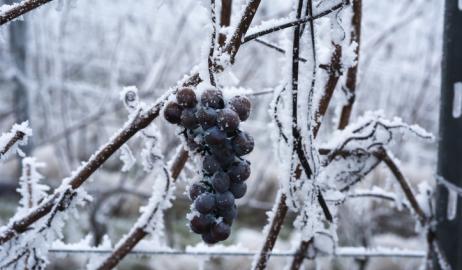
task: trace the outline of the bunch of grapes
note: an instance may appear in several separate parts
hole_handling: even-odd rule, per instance
[[[251,104],[248,98],[244,96],[235,96],[226,103],[221,91],[213,88],[205,90],[198,100],[193,89],[185,87],[180,89],[176,95],[176,102],[169,102],[164,109],[164,116],[169,123],[177,124],[184,128],[183,134],[190,150],[202,156],[202,167],[201,174],[202,180],[191,185],[189,192],[190,197],[193,202],[193,208],[198,212],[190,221],[190,227],[193,232],[201,235],[204,242],[211,244],[227,239],[230,234],[230,227],[237,215],[235,200],[244,196],[247,189],[246,181],[250,175],[250,163],[242,157],[248,154],[254,149],[254,140],[249,134],[239,129],[240,122],[248,119],[250,112]]]

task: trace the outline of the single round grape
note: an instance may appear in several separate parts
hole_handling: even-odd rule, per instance
[[[210,145],[209,148],[210,151],[214,157],[219,163],[222,168],[226,170],[235,160],[235,155],[230,142],[226,139],[223,144],[217,145]]]
[[[241,121],[243,121],[247,120],[250,114],[251,107],[251,103],[249,99],[247,97],[243,96],[234,96],[229,102],[230,107],[238,114]]]
[[[199,123],[204,130],[205,130],[212,127],[216,124],[217,120],[217,114],[216,110],[212,108],[202,107],[198,109],[197,116]]]
[[[200,195],[199,195],[195,201],[195,207],[197,211],[203,214],[205,214],[209,213],[215,208],[216,204],[216,202],[215,195],[211,193],[204,193]]]
[[[177,102],[182,106],[188,108],[192,108],[196,106],[198,102],[196,96],[196,95],[193,89],[186,87],[179,89],[176,95]]]
[[[206,232],[201,235],[202,237],[202,239],[205,243],[210,244],[214,244],[218,242],[219,240],[215,238],[216,237],[212,235],[211,232]]]
[[[198,121],[196,115],[195,116],[196,110],[194,109],[184,109],[181,115],[181,125],[186,128],[190,129],[194,129],[198,127],[199,126]]]
[[[224,107],[224,104],[223,95],[221,91],[217,89],[207,89],[202,93],[201,98],[201,104],[207,107],[213,108],[216,109],[220,109]]]
[[[231,229],[230,230],[230,225],[229,225],[224,222],[221,222],[214,224],[211,229],[211,236],[215,239],[219,241],[221,241],[225,240],[229,237]]]
[[[205,137],[204,135],[205,141],[206,143],[212,145],[218,145],[224,143],[226,139],[226,134],[217,127],[216,126],[211,128],[210,128],[205,131]]]
[[[182,108],[178,103],[174,102],[170,102],[165,106],[164,113],[164,118],[169,122],[173,124],[178,124],[181,122]]]
[[[197,199],[200,195],[208,191],[209,189],[205,183],[203,182],[197,182],[199,183],[194,183],[190,186],[189,191],[190,199],[193,200]]]
[[[236,205],[234,205],[231,207],[223,210],[219,209],[218,211],[218,215],[223,218],[223,221],[228,224],[231,225],[232,225],[233,222],[237,215],[237,209]]]
[[[236,199],[242,198],[245,194],[247,190],[247,186],[246,183],[242,182],[238,183],[231,183],[229,189],[229,191],[233,194]]]
[[[233,132],[238,128],[239,124],[239,118],[238,114],[234,111],[228,108],[224,108],[226,109],[220,110],[218,111],[217,120],[218,127],[222,130],[226,131],[228,133]]]
[[[252,136],[245,132],[241,132],[233,138],[231,142],[232,142],[232,146],[237,156],[242,156],[248,154],[253,151],[254,145],[254,140]]]
[[[220,193],[225,192],[229,189],[230,183],[229,177],[226,173],[222,171],[218,171],[212,176],[211,181],[213,187],[215,191]]]
[[[206,155],[203,160],[203,170],[206,174],[210,174],[211,175],[220,170],[220,163],[211,155]]]
[[[200,234],[204,233],[209,231],[211,227],[214,222],[214,219],[212,215],[204,215],[200,214],[193,217],[190,222],[190,227],[193,232]]]
[[[232,193],[228,191],[221,193],[216,193],[215,198],[216,196],[216,205],[218,209],[227,209],[233,206],[235,201],[234,197]]]
[[[231,182],[235,183],[239,183],[245,181],[250,175],[250,166],[249,162],[244,160],[239,160],[241,161],[235,162],[229,167],[228,172]]]

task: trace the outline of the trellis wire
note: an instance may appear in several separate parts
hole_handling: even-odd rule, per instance
[[[330,254],[322,252],[317,253],[323,257],[342,257],[346,258],[350,257],[354,258],[367,257],[373,257],[377,258],[384,257],[409,258],[424,258],[426,255],[426,251],[422,250],[399,249],[395,248],[373,248],[351,247],[339,247],[334,254]],[[176,250],[132,250],[128,255],[147,256],[183,256],[228,257],[254,257],[259,251],[198,251]],[[78,248],[53,248],[49,250],[50,253],[61,254],[107,254],[112,252],[112,249]],[[296,253],[292,251],[288,252],[280,251],[274,251],[268,254],[277,257],[292,257],[296,255]]]

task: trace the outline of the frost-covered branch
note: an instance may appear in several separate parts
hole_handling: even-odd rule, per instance
[[[242,43],[245,43],[255,39],[271,33],[295,26],[299,26],[323,17],[328,15],[335,11],[340,10],[341,8],[349,3],[349,0],[343,0],[343,1],[335,5],[328,9],[317,14],[312,17],[307,17],[296,19],[292,21],[278,25],[247,35],[244,39]]]
[[[47,3],[53,1],[51,0],[24,0],[19,3],[10,5],[4,5],[0,6],[0,26],[21,16],[32,10],[37,8]]]
[[[240,21],[237,26],[235,31],[230,40],[226,46],[224,50],[230,57],[230,62],[233,63],[236,55],[242,43],[244,43],[243,38],[247,32],[253,19],[260,4],[261,0],[250,0],[245,9]]]
[[[418,219],[422,226],[425,226],[428,220],[428,218],[425,214],[418,202],[410,185],[406,179],[398,166],[394,160],[390,156],[384,148],[381,148],[374,152],[374,155],[383,161],[387,166],[395,177],[401,187],[403,192],[410,204],[413,210],[418,217]]]
[[[362,0],[352,0],[353,13],[352,20],[351,41],[356,47],[354,51],[356,56],[356,64],[349,67],[346,73],[346,79],[345,90],[347,97],[347,103],[343,106],[338,126],[339,129],[344,129],[348,125],[352,110],[355,99],[355,94],[357,82],[360,50],[361,32],[362,5]]]
[[[32,135],[32,130],[28,126],[28,122],[24,122],[20,124],[16,124],[11,128],[10,132],[4,133],[0,136],[0,161],[4,158],[10,149],[15,148],[16,144],[22,145],[28,142],[27,141],[28,137]],[[19,148],[16,148],[19,152]]]
[[[214,74],[215,70],[215,66],[214,55],[216,44],[216,33],[217,35],[216,26],[216,7],[215,0],[210,0],[211,23],[212,28],[211,39],[208,58],[208,67],[210,82],[211,85],[216,86],[215,76]]]
[[[139,218],[128,234],[128,235],[122,238],[111,253],[96,269],[112,269],[145,237],[156,230],[159,230],[158,225],[154,224],[158,221],[160,216],[165,208],[170,206],[169,199],[172,189],[172,185],[179,175],[187,160],[188,156],[188,152],[182,148],[177,154],[174,159],[169,170],[163,168],[164,178],[165,183],[163,188],[159,189],[158,184],[153,187],[153,194],[150,199],[148,205],[144,208],[143,213]]]
[[[425,250],[414,250],[397,248],[377,247],[373,248],[355,247],[337,247],[337,252],[334,254],[330,254],[318,253],[319,257],[330,256],[346,258],[364,257],[385,258],[421,258],[425,257]],[[174,256],[186,256],[225,257],[250,257],[254,256],[258,253],[254,251],[218,251],[205,249],[201,251],[175,250],[173,249],[146,249],[134,249],[127,255],[142,256],[169,255]],[[107,254],[112,252],[112,249],[96,248],[81,248],[62,246],[58,246],[50,249],[50,253],[61,254]],[[296,254],[293,252],[274,251],[269,254],[273,257],[291,257]]]

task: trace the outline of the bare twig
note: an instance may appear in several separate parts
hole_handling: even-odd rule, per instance
[[[14,146],[15,144],[23,139],[25,135],[24,133],[20,131],[16,131],[14,135],[6,144],[1,150],[0,148],[0,160],[10,149],[10,148]]]
[[[220,25],[221,27],[225,27],[229,26],[231,21],[232,5],[232,0],[221,0],[221,8],[220,21]],[[220,47],[224,47],[226,40],[226,35],[222,33],[220,33],[218,37],[218,43]]]
[[[228,43],[225,48],[224,51],[230,55],[230,62],[234,64],[235,57],[242,43],[244,43],[242,40],[250,26],[251,23],[260,4],[261,0],[250,0],[245,9],[244,14],[237,27],[236,30]]]
[[[422,225],[426,225],[427,221],[427,217],[419,204],[414,194],[410,185],[406,179],[398,166],[389,155],[384,148],[380,148],[380,149],[374,152],[374,155],[385,163],[395,177],[402,189],[405,196],[409,202],[413,210],[418,217],[419,221]]]
[[[348,4],[348,0],[343,0],[342,2],[336,5],[335,5],[329,9],[321,12],[311,17],[300,18],[283,24],[266,29],[250,35],[246,36],[245,37],[242,43],[245,43],[250,41],[268,34],[288,28],[305,24],[305,23],[321,18],[330,14],[335,11],[340,9],[347,4]]]
[[[5,12],[4,13],[0,13],[0,26],[21,16],[28,12],[41,6],[47,3],[53,1],[51,0],[25,0],[13,6]]]
[[[118,244],[116,249],[111,253],[97,269],[111,269],[115,267],[144,237],[148,235],[148,233],[144,227],[140,226],[131,230],[128,236],[124,238],[122,242]],[[172,177],[172,182],[174,182],[178,177],[188,158],[188,152],[182,148],[175,158],[169,170]],[[161,211],[157,206],[149,216],[153,216],[157,211]],[[166,197],[170,185],[167,185],[164,194]]]
[[[210,4],[211,20],[212,30],[210,46],[208,60],[208,68],[210,80],[210,84],[213,86],[216,86],[215,76],[214,75],[215,69],[214,64],[215,66],[214,59],[214,55],[216,39],[216,7],[215,0],[210,0]]]
[[[345,88],[347,96],[347,103],[343,106],[340,117],[338,128],[343,129],[348,125],[352,110],[355,99],[355,94],[357,82],[359,59],[360,54],[361,28],[362,6],[362,0],[353,0],[352,2],[353,9],[353,13],[352,22],[353,28],[351,34],[351,42],[356,44],[355,52],[356,56],[356,64],[347,69],[346,78],[346,83]]]

